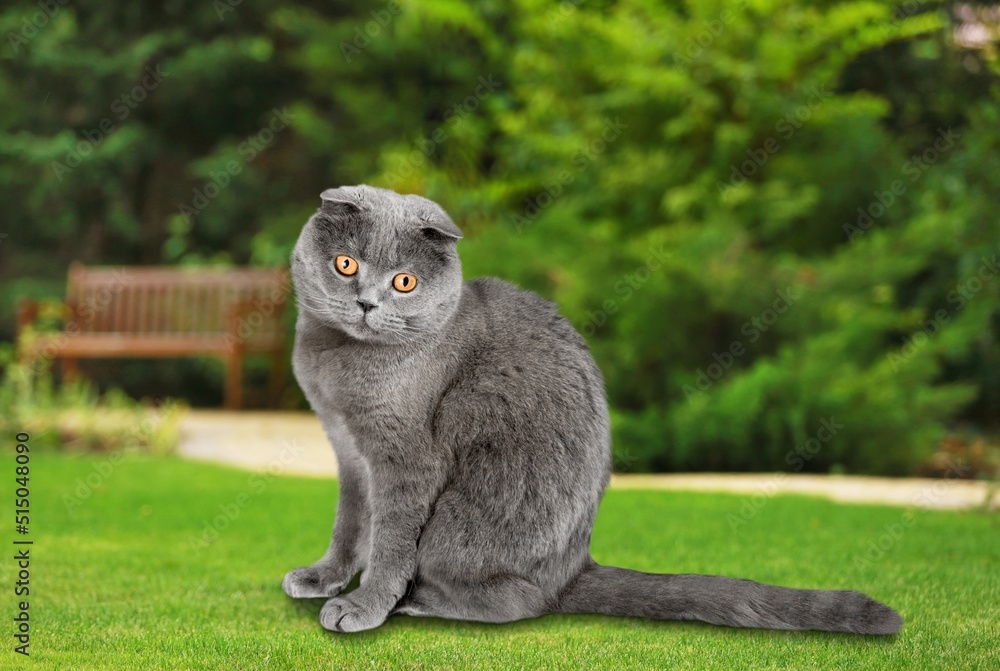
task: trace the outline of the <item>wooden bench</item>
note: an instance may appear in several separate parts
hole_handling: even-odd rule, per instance
[[[65,374],[73,375],[81,358],[172,358],[212,356],[221,358],[225,365],[225,407],[235,409],[241,407],[243,362],[248,353],[267,353],[271,359],[271,393],[273,401],[284,383],[286,355],[282,316],[291,291],[287,269],[220,269],[173,267],[87,267],[75,262],[69,269],[62,333],[37,333],[30,327],[39,315],[39,302],[23,299],[18,306],[18,347],[22,360],[61,360]]]

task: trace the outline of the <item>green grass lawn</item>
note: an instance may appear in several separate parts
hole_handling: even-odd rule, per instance
[[[858,560],[906,511],[895,507],[842,505],[818,499],[788,496],[771,498],[749,522],[733,532],[726,516],[740,510],[740,495],[612,490],[605,499],[592,542],[597,561],[650,571],[717,573],[792,586],[860,589],[900,610],[907,622],[898,637],[737,630],[687,622],[652,622],[596,616],[552,616],[503,626],[397,617],[375,631],[346,635],[329,634],[317,623],[321,601],[293,602],[279,588],[284,572],[321,556],[332,523],[335,482],[288,477],[270,477],[169,458],[130,458],[112,469],[70,515],[66,504],[87,477],[96,483],[102,458],[35,454],[32,463],[31,658],[11,652],[14,568],[10,559],[2,563],[4,642],[0,668],[81,669],[541,668],[798,669],[899,668],[924,669],[1000,669],[1000,516],[994,514],[915,511],[911,526],[875,561]],[[212,543],[196,542],[216,516],[222,529]],[[4,483],[4,509],[10,511],[13,491]],[[13,456],[4,454],[10,471],[13,480]]]

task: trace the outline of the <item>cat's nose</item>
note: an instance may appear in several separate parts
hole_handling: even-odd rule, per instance
[[[357,302],[362,309],[365,314],[377,306],[373,303],[362,299],[358,299]]]

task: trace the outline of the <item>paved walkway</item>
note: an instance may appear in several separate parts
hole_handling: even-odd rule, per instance
[[[320,477],[336,477],[336,460],[318,420],[309,412],[274,412],[191,410],[182,419],[180,453],[188,458],[225,464],[252,470]],[[630,488],[711,491],[743,493],[750,497],[768,496],[779,493],[792,493],[824,496],[838,501],[876,503],[946,509],[966,508],[981,505],[990,492],[985,482],[915,478],[897,479],[855,476],[831,476],[777,473],[749,474],[696,474],[613,475],[611,487]],[[1000,508],[1000,491],[992,491],[991,508]]]
[[[250,470],[268,471],[317,477],[337,477],[336,459],[325,433],[315,415],[310,412],[232,411],[192,410],[187,412],[181,421],[180,454],[188,458],[226,464]]]

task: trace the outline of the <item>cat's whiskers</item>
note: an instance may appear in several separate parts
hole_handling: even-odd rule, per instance
[[[399,327],[392,330],[391,334],[403,344],[410,345],[416,344],[420,342],[423,336],[423,331],[408,324],[404,318],[399,320],[401,323]]]
[[[322,303],[333,302],[341,302],[337,298],[326,293],[324,290],[320,289],[318,291],[303,289],[298,289],[296,292],[296,296],[301,299],[314,300]]]
[[[308,291],[298,291],[296,295],[301,305],[311,312],[325,314],[333,316],[338,316],[337,309],[343,313],[345,305],[342,300],[332,296],[327,295],[321,290],[322,296]]]

